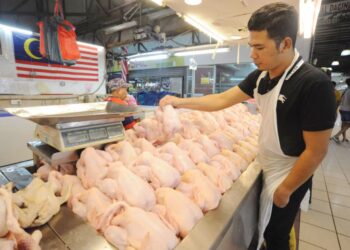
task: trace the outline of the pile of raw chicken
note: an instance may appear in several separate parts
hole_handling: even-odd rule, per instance
[[[28,249],[39,249],[40,231],[35,231],[31,236],[22,229],[44,224],[60,210],[60,205],[66,202],[73,212],[89,223],[111,243],[119,249],[174,249],[181,239],[186,236],[207,211],[214,209],[218,206],[223,193],[229,189],[233,183],[256,157],[257,151],[257,139],[261,115],[252,115],[244,105],[240,104],[224,110],[215,112],[205,112],[185,110],[176,110],[171,106],[156,109],[154,116],[144,119],[131,130],[126,131],[126,139],[115,144],[110,144],[103,150],[86,147],[76,165],[76,175],[64,174],[53,170],[47,163],[41,167],[36,174],[37,176],[27,188],[16,193],[9,192],[9,188],[0,188],[0,238],[0,249],[20,249],[24,241]]]

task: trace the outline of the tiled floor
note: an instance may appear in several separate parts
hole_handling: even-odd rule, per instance
[[[328,154],[315,174],[313,180],[313,186],[312,203],[308,212],[302,212],[301,217],[300,235],[299,246],[299,250],[317,250],[321,249],[334,250],[350,250],[350,143],[337,144],[331,141]],[[350,132],[347,133],[349,138]]]

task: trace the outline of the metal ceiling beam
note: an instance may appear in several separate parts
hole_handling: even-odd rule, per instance
[[[22,0],[21,2],[17,4],[14,8],[11,9],[11,11],[15,11],[24,4],[25,4],[30,0]]]
[[[41,12],[23,11],[24,12],[6,11],[1,11],[0,9],[0,15],[12,15],[33,16],[38,16],[40,17],[49,15],[53,15],[53,12],[46,12],[48,11]],[[65,16],[86,16],[86,13],[76,12],[72,12],[68,13],[65,13]]]
[[[106,16],[110,14],[105,10],[100,1],[101,0],[96,0],[96,4],[103,12]]]

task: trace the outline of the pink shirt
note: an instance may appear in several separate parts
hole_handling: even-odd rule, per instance
[[[134,96],[128,94],[124,101],[126,101],[128,105],[135,105],[136,107],[137,103],[137,102],[135,98],[134,97]]]

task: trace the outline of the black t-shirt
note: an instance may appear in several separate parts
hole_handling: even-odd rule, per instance
[[[277,121],[278,131],[281,148],[284,154],[291,156],[298,156],[305,150],[305,144],[302,131],[319,131],[333,128],[336,117],[336,103],[333,86],[328,76],[318,69],[305,62],[289,79],[284,81],[280,93],[284,98],[279,99],[277,105]],[[241,90],[253,98],[253,92],[256,87],[256,83],[261,71],[255,70],[242,82],[238,85]],[[270,79],[268,73],[259,83],[258,93],[263,95],[273,89],[277,84],[280,77]]]

